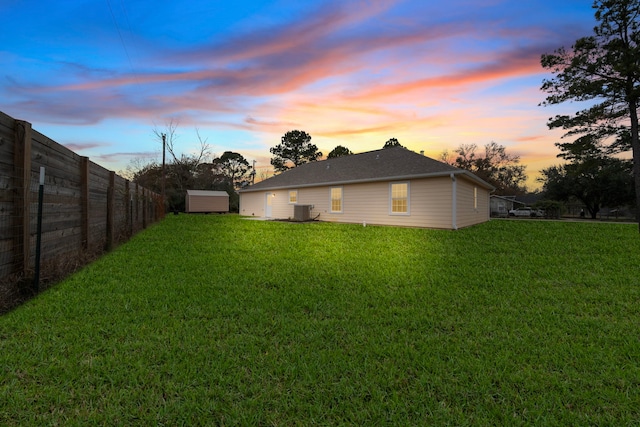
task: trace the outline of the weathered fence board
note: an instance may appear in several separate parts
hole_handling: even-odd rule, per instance
[[[4,165],[6,167],[12,167],[13,163],[12,161],[13,157],[13,129],[10,133],[8,129],[0,126],[0,165]]]
[[[0,138],[2,138],[2,144],[0,144],[0,154],[5,154],[4,150],[12,150],[13,148],[14,119],[6,115],[0,113]]]

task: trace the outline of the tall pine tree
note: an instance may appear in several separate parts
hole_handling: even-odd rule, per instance
[[[595,141],[610,155],[632,150],[634,182],[636,193],[636,212],[640,215],[640,148],[638,114],[638,106],[640,98],[640,0],[597,0],[593,3],[597,25],[594,29],[594,35],[578,39],[570,51],[561,48],[550,54],[542,55],[541,66],[555,74],[553,78],[544,80],[541,89],[549,94],[542,105],[552,105],[572,101],[587,101],[592,105],[572,115],[558,115],[549,120],[548,125],[551,129],[561,128],[567,131],[564,137],[576,137],[573,143],[580,144],[586,140]]]

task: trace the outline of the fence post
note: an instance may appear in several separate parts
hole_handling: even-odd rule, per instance
[[[81,232],[82,250],[87,251],[89,247],[89,157],[82,157],[81,166]]]
[[[13,235],[14,245],[14,272],[26,274],[29,268],[30,252],[30,195],[31,161],[32,128],[31,123],[20,120],[15,120],[14,125],[14,172],[16,193],[15,194],[16,199],[14,205],[14,231]]]
[[[147,229],[147,203],[148,203],[146,195],[147,190],[144,187],[142,190],[142,213],[143,229]]]
[[[126,228],[129,232],[129,237],[133,236],[132,222],[133,218],[132,217],[133,208],[131,191],[130,186],[130,181],[126,179],[125,184],[125,201],[126,199],[125,206],[126,211],[125,214],[125,219],[126,217],[125,224]]]
[[[139,186],[136,182],[135,199],[135,229],[138,230],[139,228],[139,209],[140,199],[139,190]]]
[[[115,220],[114,215],[114,204],[115,182],[115,172],[110,170],[109,175],[109,183],[107,191],[107,214],[106,218],[107,222],[106,227],[106,249],[110,251],[113,247],[114,239],[114,224]]]
[[[40,270],[41,253],[42,231],[43,202],[45,178],[45,167],[41,165],[40,170],[39,180],[38,203],[37,222],[36,245],[35,266],[34,289],[35,293],[39,292]]]

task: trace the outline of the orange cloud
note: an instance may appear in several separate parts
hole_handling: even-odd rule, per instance
[[[510,52],[494,59],[487,64],[467,70],[459,71],[450,74],[393,84],[382,84],[362,92],[353,98],[361,98],[372,100],[377,98],[396,97],[405,93],[420,91],[426,89],[434,89],[453,88],[460,92],[466,87],[481,84],[490,81],[496,81],[535,74],[539,74],[542,70],[538,56],[524,55],[520,52]]]

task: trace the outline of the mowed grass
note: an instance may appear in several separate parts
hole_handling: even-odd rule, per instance
[[[531,221],[496,221],[457,231],[310,223],[302,224],[250,221],[234,216],[171,216],[27,304],[0,318],[0,425],[495,425],[638,425],[640,421],[640,240],[636,225]]]

